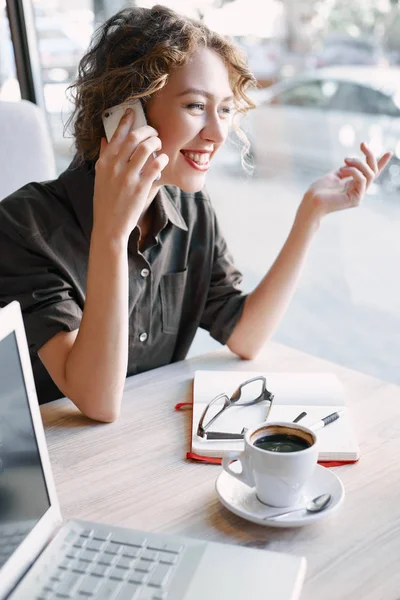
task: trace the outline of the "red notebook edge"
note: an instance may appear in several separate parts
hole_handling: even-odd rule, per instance
[[[186,459],[195,461],[200,462],[212,464],[222,464],[222,458],[216,457],[203,456],[190,451],[186,453]],[[352,464],[357,463],[359,459],[343,461],[317,461],[320,465],[328,468],[331,467],[335,467],[342,466],[348,464]]]

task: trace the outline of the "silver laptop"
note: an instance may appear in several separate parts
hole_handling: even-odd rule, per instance
[[[26,338],[19,303],[13,302],[0,311],[0,599],[47,600],[51,599],[142,600],[214,600],[255,598],[277,600],[298,600],[305,572],[305,558],[225,544],[219,544],[188,538],[120,528],[73,519],[63,524],[50,465],[35,388]]]

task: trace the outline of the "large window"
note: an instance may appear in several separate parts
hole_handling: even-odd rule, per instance
[[[9,101],[15,101],[21,99],[19,84],[17,79],[15,61],[13,47],[11,39],[9,23],[7,16],[6,9],[5,0],[0,0],[0,100]]]
[[[286,238],[302,195],[316,177],[343,164],[344,156],[360,156],[359,143],[365,139],[378,154],[387,149],[394,151],[393,161],[383,177],[373,186],[361,207],[329,216],[324,221],[315,239],[298,289],[288,311],[273,339],[390,381],[400,383],[400,285],[397,273],[400,254],[400,11],[397,0],[358,0],[351,3],[337,0],[164,0],[165,5],[200,19],[215,29],[232,36],[245,50],[262,89],[256,90],[254,97],[259,106],[243,123],[252,143],[255,170],[254,177],[247,176],[240,166],[240,149],[230,143],[220,153],[209,176],[208,187],[231,250],[244,275],[244,289],[252,290],[270,266]],[[79,57],[84,51],[97,24],[122,7],[134,3],[115,0],[33,0],[45,98],[53,135],[59,170],[65,168],[73,154],[72,140],[63,136],[63,127],[72,107],[64,93],[76,74]],[[208,335],[198,334],[191,352],[195,353],[216,347]],[[1,51],[10,53],[9,40],[5,45],[1,35]],[[154,2],[137,0],[136,5],[151,6]],[[6,82],[16,76],[8,72]],[[0,84],[5,87],[2,69]]]

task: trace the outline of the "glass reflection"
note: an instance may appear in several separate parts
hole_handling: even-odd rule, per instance
[[[50,506],[32,421],[16,342],[15,334],[12,333],[0,342],[0,566],[6,562],[9,557]]]

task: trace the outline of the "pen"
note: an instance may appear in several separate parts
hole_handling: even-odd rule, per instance
[[[328,425],[338,419],[345,411],[346,410],[340,410],[333,413],[332,413],[311,425],[308,426],[308,428],[314,431],[316,431]]]
[[[293,421],[293,423],[297,423],[298,422],[303,418],[308,415],[307,414],[305,411],[301,412]]]

